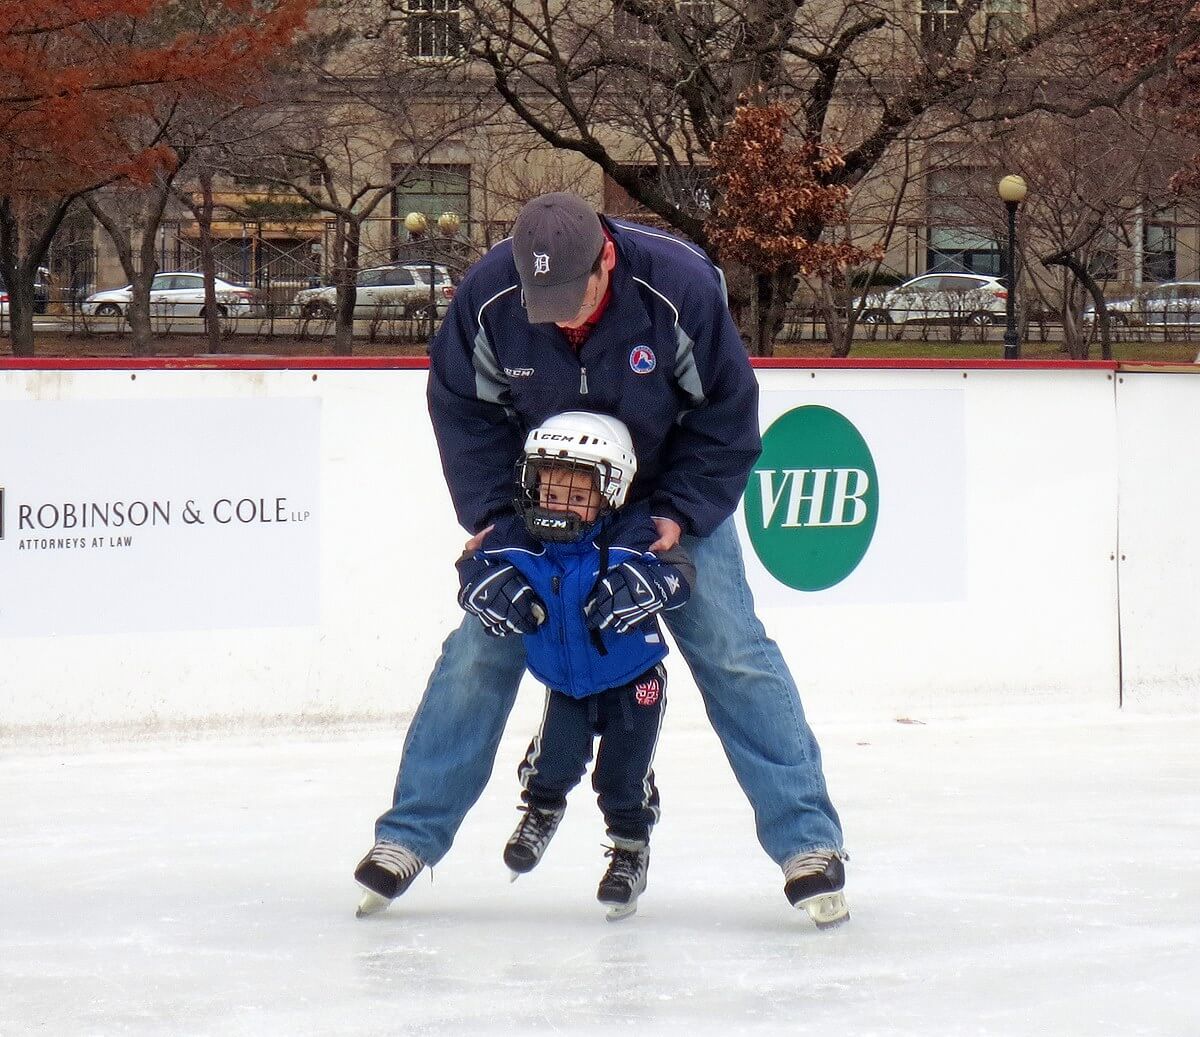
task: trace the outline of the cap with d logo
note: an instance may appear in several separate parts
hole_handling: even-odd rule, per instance
[[[579,196],[566,192],[556,192],[534,198],[523,207],[514,224],[512,239],[513,255],[522,285],[525,308],[532,323],[547,323],[569,321],[577,315],[582,305],[592,267],[603,246],[605,239],[600,220],[594,209]]]

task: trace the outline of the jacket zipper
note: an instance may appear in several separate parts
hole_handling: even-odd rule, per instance
[[[581,366],[581,375],[579,391],[579,395],[589,395],[586,367]]]
[[[567,685],[573,689],[575,685],[575,678],[571,662],[569,649],[567,645],[566,626],[568,622],[560,607],[561,621],[559,625],[559,637],[564,668],[567,675]],[[561,592],[561,577],[557,575],[551,575],[551,591],[555,596],[559,596]]]
[[[561,584],[560,576],[554,574],[551,578],[551,588],[552,592],[555,596],[559,596]],[[566,637],[565,622],[559,624],[559,636],[560,644],[566,645]]]

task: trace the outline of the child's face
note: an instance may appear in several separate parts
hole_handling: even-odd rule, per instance
[[[574,513],[586,524],[590,524],[596,520],[602,504],[601,496],[597,488],[594,472],[558,467],[548,467],[539,473],[538,489],[540,506],[549,510]]]

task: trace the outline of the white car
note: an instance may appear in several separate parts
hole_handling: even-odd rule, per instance
[[[203,275],[191,272],[164,272],[155,275],[151,284],[150,305],[152,314],[172,316],[204,316],[204,294]],[[247,315],[260,296],[252,288],[215,278],[215,286],[218,312],[222,317]],[[84,314],[89,315],[118,317],[124,315],[131,301],[132,287],[128,285],[121,288],[97,292],[87,297],[82,304]]]
[[[960,321],[970,326],[979,327],[1002,322],[1005,317],[1008,293],[1004,282],[997,277],[971,274],[927,274],[915,278],[891,289],[869,293],[866,297],[860,320],[867,324],[904,324],[910,322],[941,322]],[[856,298],[853,305],[857,308],[863,300]]]
[[[356,281],[355,319],[368,319],[377,316],[407,318],[428,316],[431,297],[438,317],[445,317],[455,290],[448,266],[433,264],[434,278],[432,293],[430,286],[430,263],[411,262],[359,270]],[[294,298],[302,317],[311,319],[333,319],[336,311],[336,288],[330,285],[302,290]]]
[[[1111,324],[1118,326],[1140,325],[1150,327],[1177,326],[1195,328],[1200,326],[1200,282],[1186,282],[1180,281],[1160,284],[1147,289],[1142,293],[1105,300]],[[1082,320],[1088,324],[1095,320],[1094,306],[1089,302],[1082,314]]]

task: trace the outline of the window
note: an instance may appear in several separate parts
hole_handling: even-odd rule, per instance
[[[1143,230],[1143,276],[1146,280],[1165,281],[1174,279],[1176,275],[1176,254],[1175,227],[1173,223],[1145,223]]]
[[[415,282],[412,272],[403,268],[392,268],[383,272],[383,283],[392,286],[412,286]]]
[[[384,283],[384,271],[377,269],[362,271],[357,274],[356,283],[356,287],[376,287]]]
[[[419,212],[426,216],[430,235],[439,235],[437,220],[443,213],[452,212],[460,218],[459,238],[467,238],[470,212],[470,166],[465,164],[431,164],[413,168],[392,193],[392,245],[408,239],[403,220],[411,212]],[[404,167],[393,167],[394,175]]]
[[[959,11],[958,0],[922,0],[920,12],[920,37],[923,44],[931,44],[941,40],[957,31],[959,19]]]
[[[982,283],[974,278],[966,276],[946,276],[941,279],[941,286],[943,291],[954,293],[965,293],[975,291],[982,287]]]
[[[943,278],[938,276],[924,276],[915,279],[904,286],[906,291],[918,293],[933,293],[941,290]]]
[[[984,47],[1003,46],[1021,38],[1026,32],[1026,11],[1025,0],[985,0],[984,9]]]
[[[970,273],[999,277],[1002,271],[1001,250],[991,231],[978,225],[980,219],[972,198],[981,197],[981,181],[990,179],[989,171],[981,168],[957,167],[930,172],[927,182],[927,209],[928,229],[926,269],[932,272]]]
[[[430,58],[452,58],[462,55],[461,16],[459,0],[407,0],[405,33],[407,54],[411,57]]]
[[[1090,275],[1097,280],[1116,280],[1119,275],[1119,259],[1122,243],[1118,235],[1111,230],[1105,229],[1098,234],[1090,254],[1087,258],[1087,268]]]
[[[440,259],[443,246],[466,242],[469,238],[471,166],[466,164],[430,164],[411,168],[392,193],[391,258],[395,260],[424,257],[434,242]],[[416,251],[406,245],[412,239],[404,225],[405,217],[412,212],[422,212],[427,222],[426,245],[415,245]],[[460,220],[458,234],[448,241],[438,227],[438,218],[445,213],[454,213]],[[393,175],[398,175],[405,167],[393,166]]]

